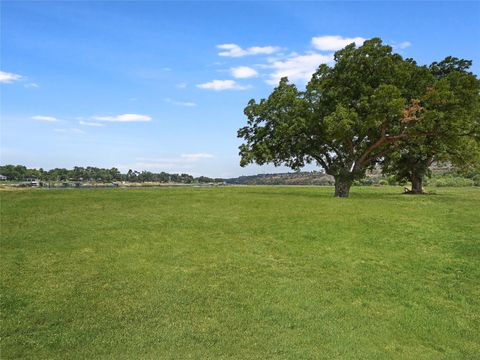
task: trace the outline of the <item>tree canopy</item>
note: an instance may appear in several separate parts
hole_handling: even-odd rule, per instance
[[[474,75],[467,71],[471,65],[472,61],[448,57],[439,63],[435,62],[430,65],[429,69],[433,77],[432,83],[421,97],[422,115],[428,121],[423,121],[418,125],[423,127],[423,131],[430,133],[430,136],[419,136],[403,140],[397,144],[383,161],[383,169],[384,173],[394,174],[399,181],[406,180],[412,182],[412,193],[423,193],[422,180],[425,175],[429,175],[429,168],[432,163],[448,162],[463,170],[468,170],[479,165],[480,159],[480,102],[479,97],[480,83]]]
[[[436,76],[432,68],[437,69],[439,74],[446,72],[445,66],[437,64],[431,68],[417,65],[413,59],[404,59],[378,38],[365,41],[359,48],[352,44],[335,53],[333,67],[322,63],[313,75],[305,90],[301,91],[286,78],[282,78],[279,84],[268,97],[259,101],[250,100],[244,112],[248,119],[247,125],[238,131],[238,136],[246,141],[240,146],[241,165],[272,163],[276,165],[284,164],[296,170],[308,163],[315,162],[335,178],[335,196],[346,197],[353,181],[363,177],[368,169],[387,157],[397,145],[407,140],[437,136],[439,121],[449,122],[453,114],[447,119],[437,116],[439,111],[433,104],[439,106],[443,103],[447,107],[456,100],[448,97],[448,82],[440,75]],[[473,85],[472,78],[459,77],[456,81],[461,89]],[[468,90],[457,92],[460,98],[467,97]],[[432,107],[427,112],[424,105]]]

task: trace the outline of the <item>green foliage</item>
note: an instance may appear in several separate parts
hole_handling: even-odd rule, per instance
[[[471,73],[467,71],[471,65],[472,61],[448,57],[440,63],[433,63],[429,68],[432,78],[427,91],[419,97],[421,109],[420,120],[417,125],[419,130],[428,136],[403,139],[392,147],[392,151],[384,158],[383,165],[384,173],[395,175],[398,181],[404,180],[411,181],[418,180],[430,175],[429,166],[434,162],[450,162],[458,168],[469,169],[477,167],[480,163],[480,81]],[[447,181],[441,181],[441,183],[450,183]]]
[[[0,174],[7,177],[8,180],[23,180],[27,178],[39,178],[45,175],[43,169],[36,170],[38,169],[28,169],[22,165],[5,165],[0,167]]]
[[[61,168],[57,168],[46,171],[42,169],[28,169],[24,166],[20,165],[5,165],[0,167],[0,174],[5,176],[10,180],[23,181],[27,179],[32,178],[44,181],[73,181],[77,182],[88,181],[98,181],[103,182],[118,181],[141,182],[157,182],[166,183],[168,182],[189,184],[195,182],[205,183],[210,182],[222,182],[224,179],[215,179],[202,176],[195,178],[188,174],[170,174],[165,172],[157,173],[146,171],[139,172],[131,169],[125,174],[121,174],[117,168],[106,169],[94,167],[75,167],[71,170]]]
[[[333,67],[321,64],[304,91],[300,91],[284,77],[268,98],[258,101],[251,99],[244,111],[248,119],[246,126],[238,130],[238,136],[245,141],[240,147],[241,165],[272,163],[276,165],[284,164],[296,170],[308,163],[315,162],[336,179],[348,196],[348,189],[353,180],[360,180],[367,170],[382,160],[386,173],[396,175],[398,181],[415,180],[421,188],[421,179],[428,174],[428,168],[432,161],[448,160],[459,166],[467,167],[480,160],[480,121],[479,80],[467,70],[472,62],[450,57],[429,67],[417,65],[413,59],[404,59],[379,39],[366,40],[359,48],[352,44],[335,53],[335,63]]]
[[[245,110],[248,125],[238,130],[238,136],[246,142],[240,146],[241,166],[251,163],[263,164],[270,162],[276,165],[283,164],[297,170],[308,163],[315,162],[347,189],[354,180],[361,179],[369,169],[388,151],[390,146],[404,138],[422,136],[424,129],[418,125],[418,114],[421,110],[416,97],[427,92],[429,86],[435,79],[426,67],[420,67],[411,59],[404,60],[400,55],[392,53],[392,48],[376,37],[357,48],[352,44],[335,53],[335,65],[331,67],[321,64],[304,91],[300,91],[284,77],[268,98],[259,101],[251,100]]]
[[[0,346],[3,359],[360,359],[476,359],[480,351],[480,334],[478,330],[480,268],[478,259],[480,248],[480,191],[470,188],[456,189],[438,188],[435,196],[415,197],[400,195],[399,188],[380,187],[353,188],[351,198],[340,202],[330,197],[331,188],[311,187],[229,187],[225,188],[100,190],[82,191],[21,191],[1,192],[0,297]]]
[[[440,174],[433,175],[426,180],[426,185],[432,187],[457,187],[476,186],[480,186],[480,183],[475,181],[475,178],[468,178],[457,175],[453,173],[447,173],[449,174],[438,175]]]

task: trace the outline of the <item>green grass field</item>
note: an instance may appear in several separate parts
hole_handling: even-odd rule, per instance
[[[318,187],[227,187],[194,189],[32,190],[1,192],[1,358],[64,359],[476,359],[480,357],[480,194],[479,188],[443,189],[430,196],[400,195],[401,188],[353,188],[350,199],[332,198],[333,189]]]

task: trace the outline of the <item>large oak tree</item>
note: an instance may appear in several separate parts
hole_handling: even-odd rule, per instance
[[[366,40],[360,48],[352,44],[335,53],[333,66],[321,64],[304,90],[300,92],[294,84],[289,84],[287,78],[283,78],[268,98],[257,102],[251,99],[244,111],[248,119],[247,126],[238,130],[238,136],[246,141],[240,147],[241,165],[272,163],[298,169],[309,163],[315,162],[335,178],[335,196],[347,198],[353,180],[364,177],[366,171],[391,153],[395,146],[403,141],[434,136],[435,116],[426,116],[422,101],[436,94],[431,88],[437,80],[428,67],[418,65],[411,59],[404,59],[398,54],[392,53],[392,48],[378,39]]]

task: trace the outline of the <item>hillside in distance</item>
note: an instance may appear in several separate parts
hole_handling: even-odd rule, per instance
[[[322,171],[297,171],[299,172],[277,173],[270,173],[236,177],[236,178],[225,179],[226,184],[241,185],[316,185],[327,186],[334,185],[334,178]],[[380,166],[366,172],[365,178],[355,182],[359,185],[369,185],[378,184],[382,179],[386,181],[387,179],[390,185],[395,185],[396,181],[392,179],[393,177],[388,177],[382,174]],[[455,171],[450,164],[440,164],[434,163],[430,168],[431,171],[434,177],[451,174],[455,174]]]
[[[333,185],[334,181],[333,177],[320,171],[313,171],[309,172],[297,172],[285,173],[261,174],[246,176],[242,176],[235,178],[225,179],[226,183],[240,185]]]

